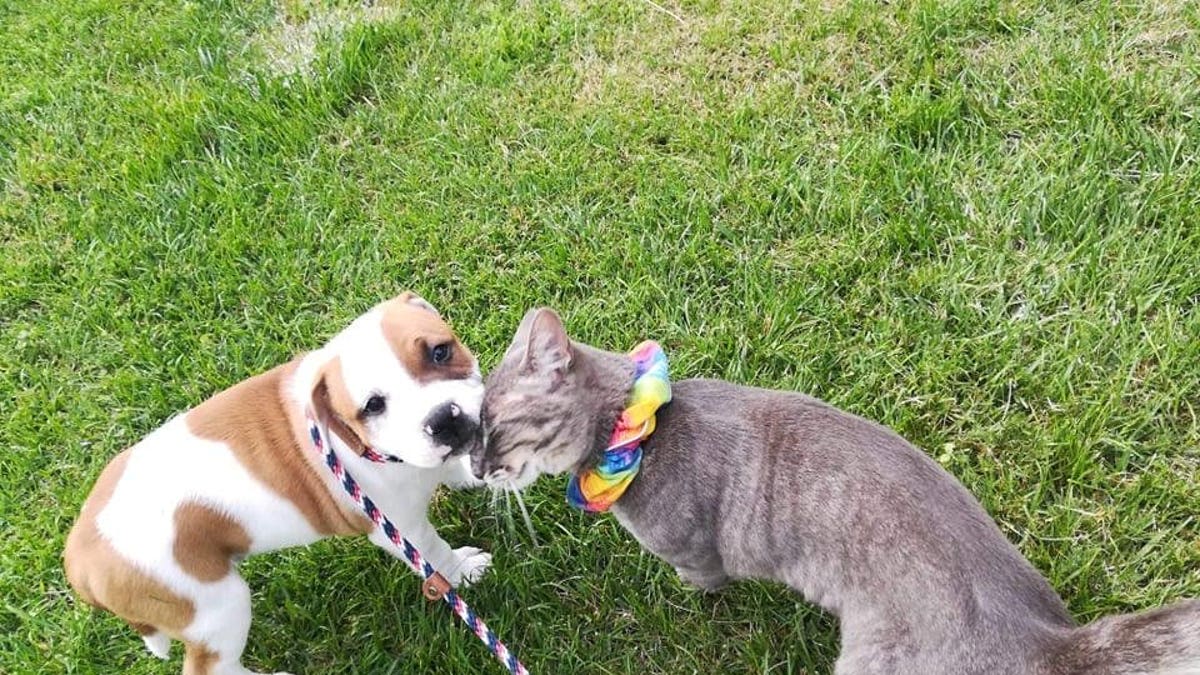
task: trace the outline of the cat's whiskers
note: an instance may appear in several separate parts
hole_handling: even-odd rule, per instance
[[[515,488],[510,482],[505,485],[510,493],[511,492],[516,500],[528,532],[535,547],[541,546],[532,525],[531,519],[527,510],[519,489]]]
[[[496,484],[494,488],[497,495],[503,494],[504,500],[504,516],[506,531],[512,537],[516,538],[517,527],[513,516],[513,512],[510,495],[511,487],[508,482]]]

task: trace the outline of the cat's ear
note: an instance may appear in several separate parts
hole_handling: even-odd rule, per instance
[[[526,353],[530,334],[535,318],[540,310],[536,308],[527,311],[519,325],[513,338],[503,357],[504,362],[515,360],[523,361]]]
[[[548,308],[539,308],[529,312],[523,320],[513,345],[510,349],[520,349],[521,362],[525,371],[543,374],[563,374],[568,370],[573,356],[571,342],[560,318],[554,311]]]

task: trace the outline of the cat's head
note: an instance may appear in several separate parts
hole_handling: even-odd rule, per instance
[[[481,415],[484,443],[472,449],[472,471],[490,485],[509,485],[520,489],[531,483],[541,474],[557,474],[576,469],[586,462],[596,445],[598,425],[613,423],[603,393],[595,389],[590,364],[583,363],[591,350],[570,340],[558,315],[547,307],[527,312],[501,362],[487,378]]]

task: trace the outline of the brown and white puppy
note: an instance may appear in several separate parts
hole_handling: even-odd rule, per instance
[[[166,659],[171,638],[186,644],[184,672],[190,675],[246,675],[241,659],[251,621],[250,590],[234,566],[246,555],[314,542],[327,536],[368,534],[370,540],[395,555],[393,545],[360,514],[313,450],[305,422],[308,409],[327,427],[334,450],[365,491],[437,569],[455,584],[473,581],[487,568],[491,556],[471,546],[452,550],[426,518],[427,504],[439,484],[476,485],[463,458],[450,456],[477,436],[482,385],[477,363],[432,306],[414,294],[406,293],[372,308],[320,349],[236,385],[167,423],[118,456],[103,470],[67,540],[64,557],[67,578],[83,600],[122,617],[141,634],[152,653]],[[367,449],[396,456],[404,462],[375,463],[362,456]]]

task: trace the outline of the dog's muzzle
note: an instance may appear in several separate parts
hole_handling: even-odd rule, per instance
[[[449,447],[452,453],[459,453],[468,449],[470,445],[481,437],[481,430],[478,421],[467,415],[458,404],[451,402],[445,402],[433,410],[426,418],[424,422],[424,431],[432,440],[434,444]]]

